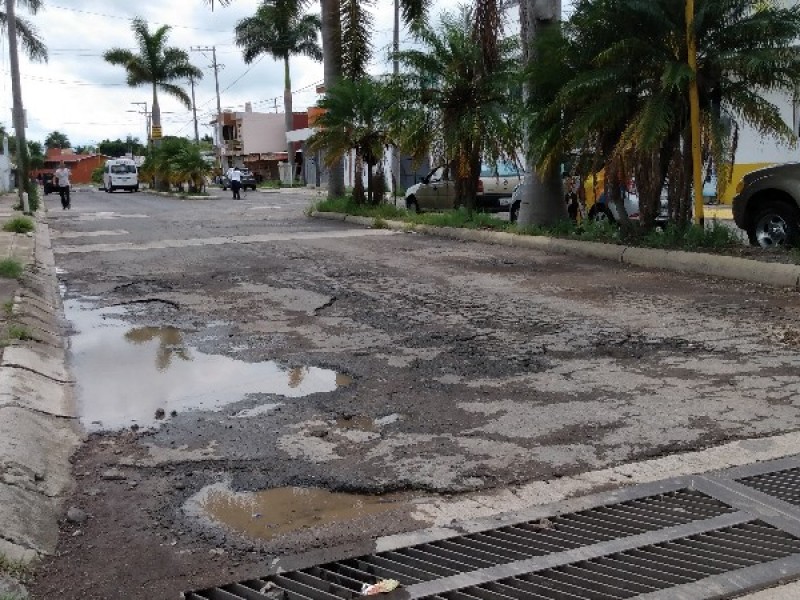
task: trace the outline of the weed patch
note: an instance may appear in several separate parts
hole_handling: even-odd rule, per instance
[[[17,216],[6,222],[3,226],[3,231],[18,233],[25,233],[32,232],[35,227],[34,222],[31,218],[23,216]]]
[[[0,260],[0,277],[11,279],[17,279],[23,274],[23,265],[19,260],[12,258],[8,258]]]

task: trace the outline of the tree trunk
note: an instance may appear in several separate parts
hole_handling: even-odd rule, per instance
[[[561,175],[557,168],[548,172],[538,172],[535,167],[539,157],[532,154],[525,137],[526,173],[518,221],[521,226],[532,225],[549,226],[568,218]],[[548,27],[558,27],[561,16],[561,0],[520,0],[520,18],[524,68],[528,68],[534,64],[537,59],[533,47],[538,33]],[[526,100],[530,94],[530,88],[525,84],[524,93]]]
[[[326,90],[330,90],[340,79],[342,74],[341,55],[341,21],[339,0],[321,0],[321,25],[323,52],[324,82]],[[343,197],[345,192],[344,183],[344,171],[343,160],[339,159],[330,167],[328,183],[328,198]]]
[[[284,91],[284,99],[285,127],[287,135],[293,128],[292,96],[291,87],[291,80],[289,58],[288,54],[284,56],[284,76],[285,80]],[[295,165],[295,154],[293,150],[293,144],[287,140],[287,161],[291,168],[292,183],[294,181]]]
[[[353,163],[354,166],[353,171],[353,192],[352,194],[354,203],[361,205],[365,203],[365,196],[363,182],[363,161],[362,157],[358,151],[356,151]]]

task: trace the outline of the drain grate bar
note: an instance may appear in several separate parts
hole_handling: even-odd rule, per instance
[[[793,468],[780,471],[741,478],[735,481],[741,484],[761,492],[769,496],[777,498],[795,506],[800,506],[800,468]]]
[[[482,584],[425,596],[418,596],[410,589],[411,597],[435,600],[559,600],[572,598],[605,600],[629,598],[699,581],[708,577],[800,554],[800,540],[765,523],[752,521],[643,547],[527,573]],[[748,548],[742,543],[748,539]]]

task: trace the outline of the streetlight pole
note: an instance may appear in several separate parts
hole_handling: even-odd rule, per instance
[[[703,189],[702,172],[700,115],[699,96],[697,77],[697,52],[694,22],[694,0],[686,0],[685,11],[688,62],[692,75],[689,85],[690,120],[691,128],[691,144],[693,171],[694,214],[694,224],[703,225],[704,221]]]

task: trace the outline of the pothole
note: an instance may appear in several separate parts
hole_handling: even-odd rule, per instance
[[[122,318],[128,313],[120,307],[98,309],[76,300],[66,300],[63,306],[75,332],[70,341],[72,368],[78,382],[77,393],[79,415],[84,426],[90,431],[119,429],[134,425],[148,428],[167,416],[193,409],[216,410],[244,399],[249,394],[269,394],[280,397],[295,398],[332,391],[351,384],[352,377],[332,370],[309,366],[288,368],[273,361],[250,363],[221,355],[206,354],[186,343],[183,330],[173,327],[133,327]],[[263,414],[274,408],[264,405],[236,415],[242,417]]]
[[[300,487],[284,487],[252,492],[238,492],[231,490],[227,483],[217,483],[205,487],[186,501],[184,511],[188,516],[201,518],[251,539],[266,540],[299,530],[336,525],[399,510],[407,510],[409,506],[407,495],[395,494],[380,496],[334,492],[320,488]]]

